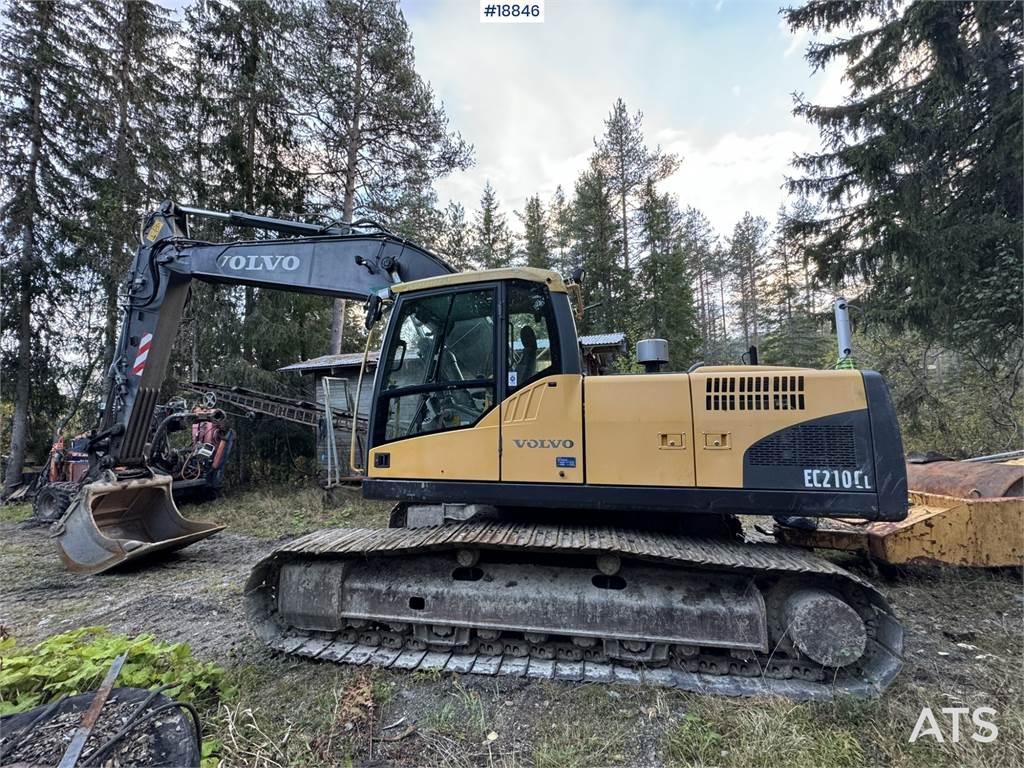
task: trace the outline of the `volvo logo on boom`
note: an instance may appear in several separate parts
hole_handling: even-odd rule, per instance
[[[547,448],[551,449],[558,448],[572,448],[575,442],[571,439],[512,439],[517,448]]]
[[[301,264],[298,257],[294,255],[262,254],[234,254],[221,257],[220,262],[221,268],[227,268],[234,271],[258,271],[275,272],[282,271],[289,272],[297,270]]]

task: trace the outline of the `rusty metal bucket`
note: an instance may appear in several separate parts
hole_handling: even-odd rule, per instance
[[[217,523],[187,519],[181,515],[173,501],[170,476],[158,475],[149,478],[118,480],[111,476],[86,485],[73,500],[61,520],[52,527],[51,534],[56,539],[61,558],[70,570],[85,573],[99,573],[123,564],[149,557],[158,552],[180,549],[223,530],[225,526]]]
[[[907,463],[908,486],[911,490],[923,493],[937,494],[964,499],[1017,497],[1024,496],[1024,466],[1012,462],[1000,463],[953,461],[937,461],[924,464]]]

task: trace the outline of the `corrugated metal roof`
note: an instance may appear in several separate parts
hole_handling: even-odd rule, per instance
[[[621,332],[616,332],[612,333],[600,334],[580,336],[580,342],[584,347],[621,345],[625,340],[625,334]]]
[[[336,355],[326,355],[295,363],[279,368],[278,371],[297,371],[301,372],[317,370],[325,370],[337,367],[343,367],[360,366],[363,357],[363,353],[349,353]],[[379,350],[371,350],[368,357],[369,364],[375,364],[379,357]]]

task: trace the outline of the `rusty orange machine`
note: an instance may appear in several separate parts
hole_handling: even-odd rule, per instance
[[[779,526],[775,534],[785,543],[806,547],[860,552],[877,562],[890,565],[944,565],[986,567],[1011,567],[1024,565],[1024,452],[978,460],[958,461],[942,460],[906,464],[911,507],[905,520],[894,522],[844,521],[823,521],[816,529]]]

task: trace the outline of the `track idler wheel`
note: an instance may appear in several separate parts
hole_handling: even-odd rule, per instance
[[[783,609],[787,634],[797,649],[805,656],[823,666],[837,668],[853,663],[863,655],[867,642],[867,631],[864,622],[855,609],[838,597],[822,589],[802,588],[796,590],[786,598]]]

